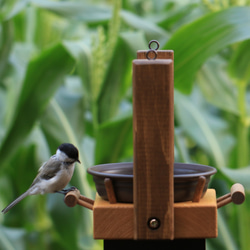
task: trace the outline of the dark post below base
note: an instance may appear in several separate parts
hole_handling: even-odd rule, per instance
[[[206,249],[205,244],[205,239],[177,239],[175,240],[104,240],[104,250],[136,250],[140,249],[147,250],[168,250],[166,249],[175,250],[191,249],[194,250],[204,250]]]

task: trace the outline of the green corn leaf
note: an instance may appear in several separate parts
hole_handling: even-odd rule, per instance
[[[13,44],[13,23],[10,21],[6,21],[5,23],[4,21],[0,27],[0,79],[3,79],[3,76],[6,71],[5,72],[8,62],[8,58],[11,51],[11,48]]]
[[[98,114],[100,123],[104,122],[115,116],[117,112],[119,103],[130,85],[131,81],[131,64],[133,57],[132,51],[130,49],[125,43],[123,38],[119,37],[112,57],[104,79],[101,87],[101,91],[99,95],[98,104],[99,109]]]
[[[73,56],[76,61],[76,66],[78,74],[81,79],[83,88],[84,88],[84,92],[83,92],[85,100],[90,102],[91,98],[91,49],[87,46],[87,42],[77,41],[64,41],[63,43],[64,45],[72,56]]]
[[[46,9],[59,15],[66,18],[71,18],[79,21],[92,22],[96,22],[105,21],[111,18],[111,8],[105,5],[96,5],[82,2],[66,1],[59,1],[61,2],[42,0],[32,0],[31,2],[35,5],[41,8]]]
[[[250,7],[234,7],[225,10],[210,14],[201,18],[196,21],[184,26],[177,31],[166,44],[163,49],[172,49],[175,53],[175,88],[185,93],[189,93],[191,91],[193,82],[196,74],[201,65],[210,57],[224,48],[231,44],[250,38]]]
[[[74,61],[64,47],[60,44],[44,51],[36,58],[31,61],[28,65],[26,74],[20,93],[12,120],[8,129],[8,131],[3,139],[0,150],[1,161],[4,162],[20,145],[29,133],[35,123],[40,117],[47,105],[50,99],[54,94],[56,90],[63,82],[64,75],[70,71],[74,65]]]
[[[56,229],[57,232],[60,236],[60,240],[65,249],[78,249],[77,244],[78,246],[78,241],[77,237],[78,237],[77,231],[79,226],[79,209],[81,209],[79,206],[72,208],[67,207],[63,201],[63,197],[61,195],[57,194],[50,194],[46,196],[48,197],[47,206],[51,216],[52,222],[53,220],[53,225]],[[64,224],[68,225],[65,228]]]
[[[132,120],[132,115],[130,114],[119,119],[102,124],[99,128],[96,139],[96,145],[95,164],[106,163],[113,163],[117,162],[124,157],[126,157],[126,150],[131,149],[131,156],[132,154],[133,139]]]
[[[228,177],[232,182],[237,183],[241,183],[249,193],[250,191],[250,181],[249,183],[250,177],[250,167],[244,167],[246,168],[235,169],[225,168],[221,169],[222,173]]]
[[[121,13],[121,17],[123,21],[132,27],[139,30],[144,32],[145,33],[148,40],[152,40],[155,39],[159,41],[160,43],[164,44],[168,38],[169,36],[169,34],[163,29],[152,22],[144,18],[138,16],[128,11],[123,10]],[[148,49],[146,48],[140,48],[143,49]]]
[[[202,107],[201,103],[196,103],[189,97],[183,95],[176,91],[175,92],[175,111],[176,117],[180,123],[184,131],[211,157],[215,163],[217,167],[221,168],[226,166],[226,162],[225,155],[231,148],[233,144],[233,140],[231,136],[225,133],[226,128],[226,124],[222,120],[206,111]]]
[[[232,57],[229,63],[229,72],[232,77],[238,81],[242,81],[246,83],[250,81],[250,40],[246,40],[239,45]]]
[[[1,226],[0,227],[0,249],[16,250],[21,250],[25,249],[25,238],[26,234],[24,230],[22,229],[13,229]]]
[[[4,3],[1,3],[0,16],[0,21],[1,19],[6,21],[9,20],[18,14],[24,9],[25,9],[30,1],[31,0],[13,0],[9,1],[1,1]]]
[[[210,103],[218,108],[237,115],[239,114],[238,107],[237,98],[237,94],[235,86],[224,70],[226,67],[226,63],[220,57],[216,56],[208,60],[202,67],[197,74],[197,82],[204,96]]]
[[[207,239],[207,250],[212,250],[216,249],[225,250],[235,250],[239,249],[237,245],[236,244],[235,239],[233,238],[229,228],[228,227],[227,221],[219,209],[217,218],[218,224],[218,236],[217,238]]]

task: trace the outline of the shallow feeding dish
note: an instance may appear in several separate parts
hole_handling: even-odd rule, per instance
[[[89,174],[93,175],[93,177],[96,187],[99,196],[106,200],[108,200],[107,194],[104,182],[105,178],[110,178],[112,181],[116,198],[118,202],[127,203],[133,203],[133,163],[114,163],[110,164],[106,164],[98,165],[91,167],[87,170]],[[174,201],[176,202],[189,201],[193,199],[194,194],[197,183],[200,176],[204,176],[206,178],[206,182],[203,191],[202,196],[204,195],[207,189],[210,180],[210,176],[217,172],[215,168],[208,166],[204,165],[196,164],[174,163]]]

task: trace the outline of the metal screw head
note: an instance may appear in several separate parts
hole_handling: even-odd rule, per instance
[[[148,220],[148,224],[149,228],[154,230],[159,228],[160,226],[160,220],[156,218],[151,218]]]

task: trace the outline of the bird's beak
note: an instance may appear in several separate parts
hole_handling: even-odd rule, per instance
[[[78,159],[77,158],[77,162],[81,164],[80,160]]]

